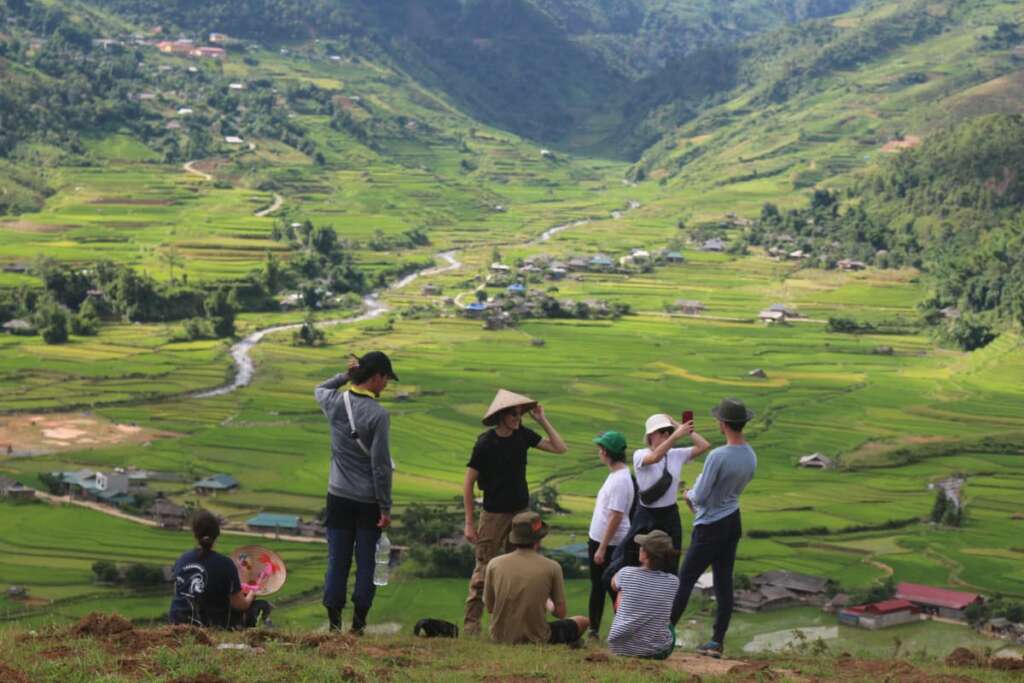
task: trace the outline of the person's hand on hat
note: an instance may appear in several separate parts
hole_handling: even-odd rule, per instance
[[[546,415],[543,407],[539,402],[529,411],[531,416],[531,417],[539,423],[543,423],[546,419]]]

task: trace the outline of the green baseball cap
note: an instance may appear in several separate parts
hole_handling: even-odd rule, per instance
[[[593,439],[593,443],[602,446],[611,454],[620,455],[624,454],[627,446],[625,437],[621,433],[614,431],[608,431]]]

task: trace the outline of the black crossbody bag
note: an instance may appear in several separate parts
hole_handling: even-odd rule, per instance
[[[656,482],[649,487],[640,491],[639,496],[641,502],[646,505],[649,506],[655,502],[665,494],[671,485],[672,481],[672,476],[668,471],[668,452],[663,459],[664,464],[662,475]]]

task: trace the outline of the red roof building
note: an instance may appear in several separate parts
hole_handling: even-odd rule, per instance
[[[952,619],[961,620],[965,619],[964,611],[972,604],[979,604],[983,602],[983,597],[977,594],[932,587],[925,585],[901,582],[897,584],[895,597],[912,602],[926,613]]]
[[[849,626],[856,626],[873,630],[920,620],[920,611],[910,600],[896,599],[889,600],[841,609],[838,614],[840,623]]]

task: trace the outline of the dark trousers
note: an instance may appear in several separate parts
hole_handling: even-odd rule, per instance
[[[650,532],[656,529],[664,531],[671,537],[674,549],[681,550],[682,528],[677,504],[658,508],[649,508],[639,503],[631,520],[630,528],[623,542],[619,544],[603,572],[603,581],[610,591],[611,580],[622,567],[639,565],[639,550],[634,541],[636,535]],[[678,558],[672,570],[678,569]]]
[[[710,565],[713,574],[716,608],[713,640],[720,644],[724,644],[725,635],[729,625],[733,608],[733,572],[738,543],[742,535],[740,512],[738,511],[712,524],[694,526],[689,547],[679,574],[680,584],[671,611],[671,624],[676,624],[687,606],[691,592],[699,578]]]
[[[374,503],[365,503],[342,498],[334,498],[334,506],[326,530],[328,546],[328,559],[324,587],[323,605],[329,609],[341,610],[345,606],[348,582],[353,556],[356,563],[355,586],[352,595],[352,602],[356,609],[364,612],[370,609],[375,594],[374,575],[376,546],[382,531],[377,526],[380,515],[379,506]]]
[[[598,565],[594,562],[594,556],[601,543],[588,538],[589,571],[591,584],[589,600],[589,610],[590,630],[596,633],[600,630],[606,595],[614,600],[614,595],[603,579],[603,574],[616,552],[616,546],[609,546],[606,551],[604,564]]]

